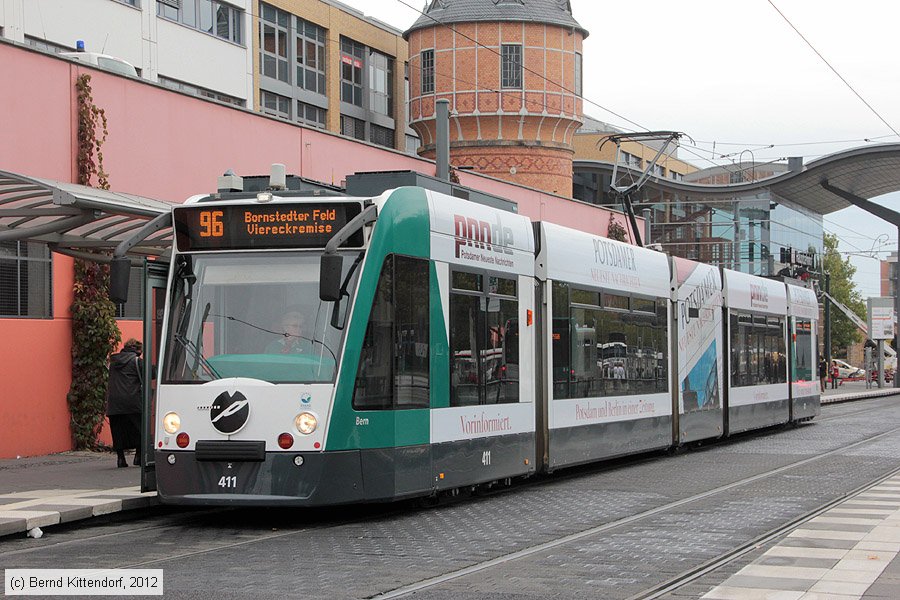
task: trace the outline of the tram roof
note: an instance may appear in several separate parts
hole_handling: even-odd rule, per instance
[[[700,196],[734,196],[757,193],[767,189],[779,197],[816,213],[824,215],[852,206],[847,200],[823,187],[823,182],[857,197],[867,200],[888,193],[900,190],[900,144],[880,144],[846,150],[823,157],[794,170],[751,182],[723,185],[713,185],[679,182],[654,176],[648,181],[664,191],[678,191],[686,194]],[[591,168],[612,173],[613,164],[605,161],[585,160],[574,160],[575,168]]]
[[[89,250],[111,253],[114,248],[150,220],[171,210],[172,204],[154,199],[48,179],[31,177],[0,170],[0,241],[28,241],[48,243],[54,251],[79,257]],[[131,251],[134,255],[158,256],[172,245],[172,228],[167,228],[145,240]]]

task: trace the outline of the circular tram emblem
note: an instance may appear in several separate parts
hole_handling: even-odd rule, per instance
[[[210,409],[210,419],[214,428],[223,434],[230,435],[239,432],[247,423],[250,411],[249,402],[241,392],[236,391],[233,395],[227,392],[222,392],[214,401]]]

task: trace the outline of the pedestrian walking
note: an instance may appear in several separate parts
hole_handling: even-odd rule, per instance
[[[134,465],[140,465],[141,457],[141,425],[143,376],[142,343],[132,338],[125,342],[122,351],[110,356],[107,401],[107,410],[113,442],[113,447],[116,451],[118,459],[118,467],[128,467],[124,451],[135,448]]]
[[[822,357],[819,362],[818,369],[819,370],[820,388],[821,392],[824,393],[826,388],[826,380],[828,372],[828,367],[826,359]]]

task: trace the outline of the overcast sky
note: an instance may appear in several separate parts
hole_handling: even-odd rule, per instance
[[[796,33],[768,0],[643,0],[637,3],[606,0],[571,0],[574,17],[591,33],[584,43],[584,89],[586,114],[628,130],[678,130],[694,139],[697,147],[683,146],[678,155],[701,168],[723,162],[720,156],[749,150],[757,162],[802,155],[806,163],[831,153],[876,142],[900,142],[892,128],[900,132],[900,51],[897,46],[897,25],[900,21],[900,2],[885,0],[772,0],[774,5],[870,106],[871,110]],[[885,233],[896,251],[897,229],[853,207],[825,217],[825,229],[841,237],[840,251],[853,252],[884,246],[877,238]],[[419,15],[424,0],[340,0],[399,29],[407,29]],[[858,269],[857,282],[863,296],[879,295],[879,267],[876,259],[852,257]],[[878,198],[884,205],[900,210],[900,192]]]

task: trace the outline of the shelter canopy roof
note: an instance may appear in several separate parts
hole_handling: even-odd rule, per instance
[[[823,182],[859,198],[867,200],[888,193],[900,190],[900,144],[881,144],[851,149],[823,157],[797,169],[756,181],[724,185],[710,185],[679,182],[652,176],[648,182],[663,190],[684,193],[693,196],[730,196],[751,195],[768,190],[780,197],[813,212],[824,215],[852,206],[846,199],[823,187]],[[613,164],[604,161],[584,160],[575,159],[574,164],[578,170],[591,169],[612,173]],[[630,170],[636,177],[638,172]]]
[[[172,204],[136,195],[108,191],[70,183],[31,177],[0,170],[0,241],[24,240],[48,243],[54,251],[75,255],[90,250],[110,255],[116,246],[152,219],[171,210]],[[157,257],[172,246],[172,227],[168,227],[150,236],[130,251],[134,254]]]

